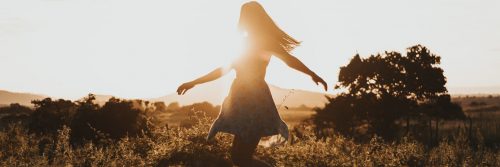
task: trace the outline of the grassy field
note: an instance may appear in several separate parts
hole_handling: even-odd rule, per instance
[[[299,124],[303,121],[308,119],[315,113],[312,109],[310,110],[280,110],[279,113],[281,117],[287,124],[290,128],[291,128]]]
[[[500,139],[500,97],[486,96],[462,96],[453,98],[453,102],[460,104],[466,115],[472,119],[472,124],[487,137],[491,137]],[[311,109],[289,109],[281,108],[279,111],[280,116],[287,124],[291,129],[303,121],[309,119],[315,112]],[[187,115],[175,113],[159,113],[155,115],[161,124],[167,124],[177,126],[184,120],[187,118]],[[447,134],[450,132],[454,132],[459,128],[463,128],[470,123],[465,120],[449,120],[451,121],[442,120],[440,124],[442,133]]]
[[[214,117],[207,117],[197,112],[190,116],[187,112],[154,112],[155,117],[153,121],[159,126],[152,127],[150,134],[137,137],[126,137],[118,140],[102,137],[97,141],[88,141],[80,145],[71,144],[70,136],[72,129],[64,127],[55,134],[34,134],[21,124],[14,124],[0,129],[0,166],[232,166],[229,153],[232,139],[232,135],[219,133],[214,141],[206,141],[205,138]],[[311,110],[304,110],[284,109],[279,111],[281,116],[292,130],[290,140],[283,144],[279,144],[266,147],[259,146],[256,153],[257,157],[275,166],[500,166],[500,158],[499,149],[485,145],[488,141],[498,143],[499,111],[485,111],[481,108],[499,105],[492,100],[484,102],[480,99],[462,99],[461,103],[472,120],[476,130],[473,131],[474,141],[470,141],[470,133],[465,128],[457,129],[456,126],[464,126],[464,121],[447,122],[443,120],[441,131],[443,136],[436,145],[430,146],[410,137],[403,137],[393,142],[387,142],[375,137],[366,143],[359,143],[349,138],[335,134],[322,138],[317,138],[311,125],[300,124],[300,122],[309,118],[315,112]],[[186,120],[193,122],[189,127],[179,126]]]
[[[461,120],[440,120],[439,125],[439,138],[451,138],[461,131],[466,131],[470,135],[477,133],[480,133],[483,141],[490,146],[495,145],[495,147],[500,146],[500,120],[500,97],[492,96],[461,96],[459,97],[453,97],[453,102],[460,104],[469,119]],[[295,109],[293,108],[287,109],[283,107],[278,111],[281,117],[291,129],[300,124],[302,121],[307,120],[316,112],[311,109]],[[158,113],[156,117],[160,120],[161,124],[168,124],[171,126],[177,126],[189,117],[185,114],[173,113]],[[433,126],[435,126],[435,122],[431,119]],[[472,124],[472,129],[467,129],[471,126]]]
[[[229,155],[231,136],[226,134],[218,134],[215,141],[205,141],[211,119],[197,117],[198,123],[190,128],[175,127],[169,128],[164,127],[155,129],[151,136],[145,136],[137,138],[124,138],[118,141],[104,140],[97,142],[89,142],[81,146],[72,146],[69,141],[70,129],[66,127],[62,129],[55,136],[37,136],[29,133],[20,126],[12,126],[0,132],[0,166],[232,166]],[[342,136],[334,135],[324,139],[318,140],[307,126],[300,136],[292,132],[292,138],[288,143],[266,148],[258,147],[256,155],[261,159],[275,166],[500,166],[500,156],[498,152],[485,147],[477,147],[471,146],[463,135],[457,135],[455,141],[442,141],[437,147],[429,148],[412,139],[404,138],[397,142],[390,143],[384,142],[379,138],[373,138],[369,143],[361,144],[355,142]]]
[[[288,110],[284,109],[279,111],[279,113],[282,119],[286,122],[289,127],[293,127],[299,124],[303,121],[306,120],[311,117],[311,115],[315,113],[312,109],[310,110]],[[187,119],[188,115],[169,112],[165,112],[163,113],[155,113],[155,118],[158,124],[164,125],[167,124],[170,126],[179,126],[183,120]]]

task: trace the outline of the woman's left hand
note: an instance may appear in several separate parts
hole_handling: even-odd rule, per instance
[[[316,84],[317,85],[322,84],[326,92],[327,90],[327,84],[322,78],[317,75],[313,75],[312,78],[312,79]]]

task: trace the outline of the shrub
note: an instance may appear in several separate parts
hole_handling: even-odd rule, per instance
[[[78,107],[76,104],[71,101],[61,99],[57,100],[53,100],[50,98],[46,98],[42,100],[36,100],[32,102],[35,107],[34,113],[30,115],[31,119],[29,126],[31,131],[37,133],[41,134],[46,133],[57,133],[57,130],[61,129],[65,125],[69,125],[72,121]]]
[[[107,138],[117,140],[127,136],[135,137],[141,135],[148,134],[150,130],[150,127],[148,119],[144,110],[133,105],[138,102],[127,100],[121,100],[116,98],[112,98],[101,107],[94,103],[95,98],[91,95],[90,96],[79,102],[77,113],[71,124],[72,131],[71,136],[73,143],[77,142],[81,142],[84,140],[92,140],[95,142],[101,139]]]

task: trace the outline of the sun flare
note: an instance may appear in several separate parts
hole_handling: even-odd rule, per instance
[[[236,32],[228,33],[227,35],[229,40],[225,41],[221,46],[225,46],[220,48],[223,49],[227,49],[228,51],[226,55],[221,55],[222,58],[223,56],[222,66],[229,68],[234,61],[243,55],[248,46],[247,45],[247,34],[246,32],[242,32],[234,31]]]

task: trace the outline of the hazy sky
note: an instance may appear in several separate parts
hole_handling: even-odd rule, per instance
[[[219,66],[224,65],[237,56],[241,48],[242,35],[236,30],[242,0],[221,0],[215,1],[199,0],[6,0],[0,0],[0,89],[15,91],[40,93],[58,97],[77,98],[90,92],[136,98],[160,96],[174,92],[178,85],[202,75]],[[278,25],[291,35],[304,43],[292,53],[332,85],[337,81],[339,67],[347,64],[351,57],[357,53],[366,56],[387,50],[403,51],[414,44],[423,44],[442,57],[442,66],[448,79],[448,87],[487,87],[500,85],[500,0],[462,0],[378,1],[292,0],[261,0],[262,4]],[[286,67],[283,63],[273,59],[268,70],[267,82],[282,87],[321,91],[321,87],[314,85],[309,78]],[[234,74],[222,78],[229,84]],[[500,89],[490,91],[500,93]]]

